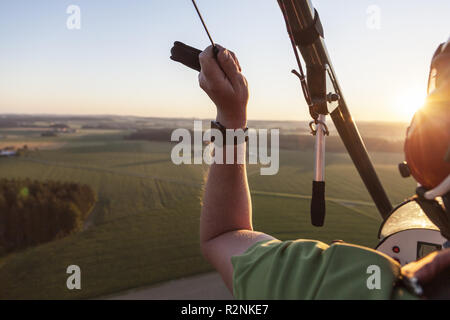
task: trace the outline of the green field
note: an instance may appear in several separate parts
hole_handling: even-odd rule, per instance
[[[50,138],[59,143],[58,148],[31,152],[28,156],[13,158],[0,158],[0,178],[27,178],[45,180],[71,181],[89,184],[97,192],[99,200],[86,224],[84,231],[66,238],[9,255],[0,257],[0,299],[37,299],[95,298],[128,289],[205,272],[211,269],[200,255],[198,236],[201,193],[207,167],[202,165],[175,166],[170,159],[171,143],[123,140],[126,131],[81,130],[77,134]],[[347,154],[327,153],[327,218],[325,228],[313,228],[309,221],[309,198],[312,176],[312,152],[280,150],[280,172],[274,176],[261,176],[257,165],[248,167],[250,186],[253,193],[254,229],[269,233],[281,239],[312,238],[328,242],[339,239],[363,245],[374,246],[379,225],[381,220]],[[414,191],[415,185],[413,179],[402,179],[395,168],[403,159],[401,154],[371,154],[381,179],[393,203],[398,203]],[[80,265],[82,272],[82,290],[69,291],[66,287],[66,267],[72,264]],[[37,132],[26,130],[4,130],[0,134],[13,141],[43,141]]]

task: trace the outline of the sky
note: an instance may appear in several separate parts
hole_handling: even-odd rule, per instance
[[[155,117],[210,118],[215,117],[215,107],[198,85],[197,73],[169,59],[171,45],[177,40],[202,49],[209,45],[208,40],[190,0],[15,0],[0,2],[0,113],[39,114],[110,114]],[[438,44],[447,40],[450,34],[450,1],[446,0],[312,0],[320,15],[325,32],[325,40],[332,62],[350,111],[356,120],[369,121],[409,121],[414,111],[424,101],[430,59]],[[298,79],[289,72],[296,65],[281,12],[275,0],[196,0],[214,40],[236,53],[250,86],[249,120],[307,120],[309,116],[300,88]],[[67,29],[67,9],[71,4],[80,7],[80,29]],[[373,21],[373,6],[379,10],[379,28],[369,27],[368,22]]]

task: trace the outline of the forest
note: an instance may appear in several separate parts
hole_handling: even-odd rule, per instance
[[[84,222],[96,203],[96,195],[90,186],[73,183],[65,183],[54,181],[34,181],[27,179],[0,179],[0,254],[9,252],[61,238],[78,231],[82,228]]]

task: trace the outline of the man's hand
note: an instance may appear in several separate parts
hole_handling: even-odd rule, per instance
[[[413,277],[417,278],[420,284],[425,285],[432,281],[438,274],[450,266],[450,249],[445,249],[445,250],[433,252],[422,259],[415,262],[410,263],[402,267],[402,274],[409,277]]]
[[[201,71],[199,75],[199,82],[200,86],[208,95],[215,104],[217,108],[217,121],[229,129],[245,128],[247,123],[247,114],[246,110],[249,96],[248,85],[247,81],[241,72],[241,68],[237,59],[234,53],[216,44],[219,51],[217,55],[217,60],[214,55],[212,46],[207,47],[200,55],[199,58],[201,66]]]

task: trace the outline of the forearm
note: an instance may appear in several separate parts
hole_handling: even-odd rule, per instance
[[[234,148],[234,164],[213,164],[210,169],[205,190],[200,221],[200,236],[202,253],[221,275],[229,289],[233,291],[233,269],[231,257],[242,254],[255,243],[264,240],[272,240],[272,237],[252,230],[252,208],[246,173],[245,161],[246,147],[244,143]],[[238,61],[235,55],[219,46],[219,52],[216,56],[213,52],[213,48],[209,47],[200,54],[201,73],[199,75],[199,85],[205,91],[215,104],[217,108],[217,119],[226,129],[242,129],[246,127],[247,121],[246,109],[248,100],[248,86],[247,81],[243,75]],[[227,152],[225,147],[223,153]]]
[[[206,185],[201,215],[200,230],[201,242],[204,243],[225,233],[238,230],[252,230],[252,218],[251,199],[247,179],[246,168],[245,164],[238,164],[234,160],[234,164],[213,164],[210,169]],[[241,147],[234,147],[235,160],[237,156],[237,152],[243,153],[245,160],[245,153],[246,147],[244,143]],[[224,155],[226,149],[224,148]]]

